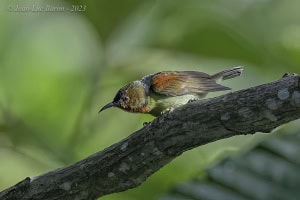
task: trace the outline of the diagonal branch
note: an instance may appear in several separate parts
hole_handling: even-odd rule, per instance
[[[299,75],[285,75],[283,79],[270,83],[210,99],[190,103],[160,117],[156,119],[148,125],[132,134],[127,138],[95,154],[72,165],[49,172],[33,178],[28,178],[0,193],[0,199],[4,200],[13,199],[41,199],[48,200],[58,199],[75,200],[91,199],[137,187],[155,172],[185,151],[214,141],[238,135],[251,134],[258,132],[269,132],[274,128],[293,120],[300,118],[300,94]]]

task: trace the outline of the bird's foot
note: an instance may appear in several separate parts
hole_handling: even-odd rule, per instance
[[[194,98],[190,99],[187,103],[191,103],[192,102],[197,101],[197,99],[192,99]]]
[[[168,108],[162,111],[161,114],[162,115],[170,113],[175,109],[173,107],[169,107],[171,108]]]
[[[147,126],[151,124],[151,122],[143,122],[143,127]]]
[[[283,78],[290,76],[294,76],[298,74],[294,73],[290,73],[286,72],[282,77]]]

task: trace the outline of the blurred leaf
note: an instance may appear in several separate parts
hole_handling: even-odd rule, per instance
[[[201,199],[227,200],[266,199],[298,199],[300,196],[298,189],[300,182],[299,169],[299,158],[298,153],[300,152],[299,143],[300,145],[299,133],[281,136],[276,136],[265,141],[240,157],[226,159],[207,170],[207,177],[179,184],[173,188],[171,194],[158,199],[164,200],[172,198],[174,196],[178,196],[196,200]]]

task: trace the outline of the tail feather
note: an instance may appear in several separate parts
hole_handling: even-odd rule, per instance
[[[237,66],[239,67],[234,67],[230,69],[226,70],[223,71],[215,74],[211,76],[211,78],[217,81],[220,80],[225,80],[233,78],[241,75],[243,70],[243,67],[241,66]]]

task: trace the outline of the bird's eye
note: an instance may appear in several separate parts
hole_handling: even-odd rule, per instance
[[[123,99],[124,102],[128,102],[129,101],[129,97],[128,96],[124,96]]]

